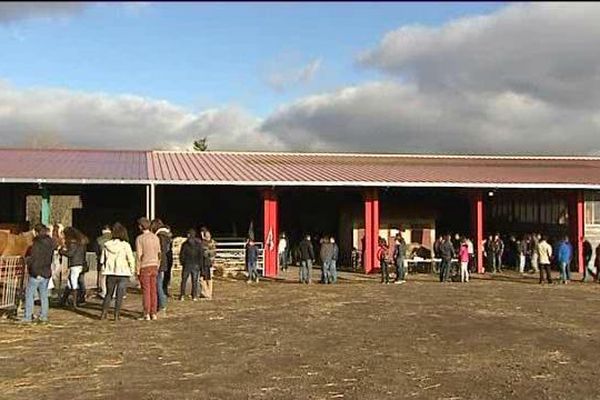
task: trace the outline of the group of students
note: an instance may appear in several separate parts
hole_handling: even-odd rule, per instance
[[[340,251],[334,236],[325,235],[319,239],[319,257],[321,264],[321,274],[319,282],[323,284],[333,284],[338,282],[337,264],[339,259]],[[313,265],[316,261],[317,255],[310,234],[306,234],[300,242],[295,250],[295,260],[299,262],[299,282],[303,284],[312,284],[312,269]],[[288,239],[284,232],[279,239],[278,248],[278,269],[281,271],[287,271],[290,257],[290,248]]]
[[[170,230],[158,219],[151,221],[146,218],[139,218],[138,225],[140,232],[135,241],[135,256],[129,241],[129,236],[125,227],[117,222],[111,227],[105,226],[100,237],[95,242],[98,261],[100,295],[103,299],[100,319],[107,319],[111,301],[114,299],[114,320],[119,321],[122,303],[131,279],[135,276],[139,281],[143,296],[142,304],[143,312],[142,320],[157,320],[159,312],[166,314],[172,257],[172,243]],[[62,231],[39,224],[34,227],[34,239],[26,258],[29,276],[25,296],[25,310],[22,322],[32,322],[33,316],[34,297],[38,292],[41,305],[40,322],[48,322],[48,288],[52,281],[53,267],[56,263],[56,257],[66,257],[69,274],[66,287],[58,304],[66,305],[68,301],[75,310],[85,297],[85,289],[82,285],[83,277],[88,268],[86,258],[87,237],[75,228],[69,227]],[[207,299],[212,299],[213,288],[212,281],[212,269],[217,246],[207,228],[201,228],[201,238],[197,238],[196,231],[191,229],[186,240],[181,246],[180,259],[183,268],[180,295],[179,300],[185,299],[186,286],[190,278],[192,282],[192,299],[197,300],[201,297],[198,288],[199,279],[202,286],[202,296]]]
[[[516,252],[518,256],[518,269],[520,273],[524,273],[527,266],[530,265],[530,272],[540,274],[540,284],[546,281],[552,284],[551,271],[552,263],[558,267],[560,274],[560,283],[567,284],[571,279],[571,275],[570,266],[573,259],[573,247],[567,235],[555,242],[554,247],[550,244],[547,236],[537,233],[529,235],[526,235],[520,240],[516,242]],[[585,242],[584,244],[584,254],[585,252]]]
[[[404,265],[404,261],[406,256],[407,245],[404,239],[401,235],[396,235],[394,242],[394,248],[392,252],[385,239],[380,237],[378,240],[378,247],[376,256],[380,266],[381,274],[381,284],[389,284],[390,282],[389,265],[393,263],[396,270],[396,277],[394,283],[399,284],[404,283],[406,273]]]

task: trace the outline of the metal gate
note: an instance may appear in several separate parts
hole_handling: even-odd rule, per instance
[[[18,305],[23,296],[25,285],[26,269],[26,265],[23,258],[18,256],[12,257],[0,257],[0,310],[11,309],[15,309]]]

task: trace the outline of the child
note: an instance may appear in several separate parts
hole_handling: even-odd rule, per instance
[[[382,276],[381,283],[384,284],[389,284],[389,275],[387,257],[388,259],[388,252],[389,250],[386,242],[382,239],[379,243],[377,254],[377,259],[379,260],[381,271]]]
[[[463,238],[460,247],[459,252],[460,272],[461,282],[468,282],[469,280],[468,263],[469,265],[469,248],[465,238]]]
[[[246,260],[247,264],[248,276],[247,283],[251,283],[253,280],[258,283],[259,279],[257,267],[258,254],[258,250],[255,243],[253,239],[249,239],[247,244],[246,251]]]

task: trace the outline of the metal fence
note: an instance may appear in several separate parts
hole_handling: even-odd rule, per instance
[[[5,310],[16,309],[23,294],[25,286],[26,266],[23,257],[0,257],[0,310]]]
[[[216,255],[214,263],[215,269],[223,271],[224,276],[246,271],[246,259],[245,255],[246,247],[246,242],[242,241],[238,238],[220,238],[216,240]],[[262,276],[264,269],[264,252],[263,243],[259,242],[255,242],[258,249],[257,269]]]

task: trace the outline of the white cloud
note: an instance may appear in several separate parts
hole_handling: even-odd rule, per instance
[[[360,64],[382,70],[392,77],[388,81],[365,84],[303,99],[281,108],[265,121],[263,128],[295,146],[312,149],[405,152],[462,153],[586,154],[600,151],[600,52],[596,51],[600,29],[600,4],[546,4],[535,3],[512,5],[490,15],[464,18],[439,27],[405,26],[387,34],[376,48],[367,51],[359,57]]]
[[[408,26],[388,33],[377,46],[361,55],[360,65],[385,71],[390,79],[343,88],[336,91],[306,97],[280,107],[263,121],[236,107],[218,108],[195,113],[167,102],[133,96],[117,96],[52,89],[19,90],[0,82],[0,145],[20,145],[36,135],[48,141],[83,147],[150,148],[187,148],[195,137],[209,136],[209,147],[216,149],[310,150],[421,153],[600,154],[600,52],[596,51],[600,28],[600,6],[593,4],[535,4],[511,5],[490,15],[464,18],[436,28]],[[285,72],[271,82],[282,90],[313,79],[320,67],[320,59],[298,67],[286,68],[284,63],[276,64]]]
[[[80,2],[0,2],[0,24],[14,22],[27,19],[36,18],[52,18],[69,16],[80,12],[90,4]]]
[[[294,68],[284,68],[282,71],[280,66],[277,71],[272,71],[266,78],[267,83],[274,91],[283,91],[295,86],[308,83],[312,81],[317,73],[321,69],[322,60],[319,58],[311,60],[308,64],[303,66]]]
[[[21,90],[13,88],[9,84],[0,82],[0,146],[26,146],[34,144],[71,147],[142,149],[189,149],[194,139],[207,136],[210,149],[248,149],[281,148],[281,143],[257,130],[261,121],[236,107],[229,107],[207,110],[197,114],[163,101],[128,95],[114,96],[98,93],[85,93],[59,89],[35,89]]]

